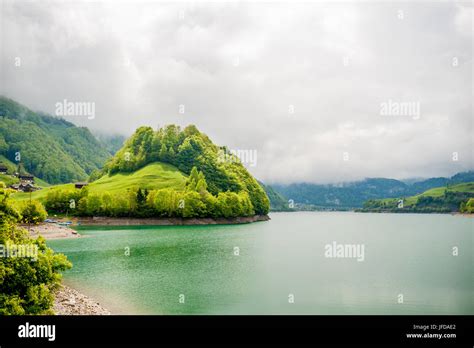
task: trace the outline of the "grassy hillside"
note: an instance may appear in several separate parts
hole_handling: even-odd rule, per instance
[[[179,191],[185,190],[186,176],[180,172],[177,168],[171,165],[157,162],[146,166],[135,172],[129,173],[120,173],[113,175],[107,175],[88,185],[89,193],[102,193],[107,192],[112,194],[127,191],[125,190],[137,187],[150,190],[155,189],[170,188]],[[65,184],[48,187],[32,193],[32,199],[43,201],[50,190],[56,190],[60,189],[67,190],[75,190],[74,184]],[[11,196],[18,201],[29,199],[29,193],[18,192]]]
[[[470,199],[474,197],[474,182],[439,187],[430,189],[420,194],[413,196],[375,200],[370,200],[365,203],[362,211],[380,211],[403,212],[455,212],[460,210],[461,204],[466,204]],[[403,200],[403,207],[399,207],[399,202]]]
[[[102,192],[106,191],[112,193],[134,187],[138,187],[149,190],[154,189],[171,188],[180,191],[185,189],[186,176],[181,173],[176,167],[168,164],[156,162],[148,165],[135,172],[129,173],[120,173],[113,175],[107,175],[90,184],[90,192]]]
[[[18,179],[15,178],[10,175],[0,174],[0,182],[4,182],[6,186],[9,186],[18,182]]]
[[[35,112],[10,99],[0,96],[0,155],[13,160],[17,153],[21,153],[21,160],[27,172],[50,183],[62,183],[86,179],[91,172],[100,168],[111,155],[106,149],[90,132],[87,128],[77,127],[68,121],[39,112]]]

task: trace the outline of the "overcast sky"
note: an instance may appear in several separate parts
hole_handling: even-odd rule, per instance
[[[2,32],[1,93],[31,108],[55,114],[56,103],[64,101],[95,103],[95,117],[74,116],[66,118],[77,124],[99,131],[129,135],[140,125],[194,124],[218,144],[234,149],[257,151],[257,163],[250,171],[264,182],[310,182],[323,183],[355,180],[367,177],[390,177],[395,178],[445,176],[473,168],[473,116],[472,31],[473,9],[471,3],[427,2],[390,4],[378,2],[349,3],[230,2],[226,3],[102,2],[46,2],[2,1]],[[397,113],[396,108],[412,106]]]

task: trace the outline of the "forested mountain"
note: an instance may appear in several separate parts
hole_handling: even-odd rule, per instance
[[[110,156],[105,146],[94,137],[87,128],[77,127],[68,121],[39,112],[34,112],[22,105],[6,97],[0,96],[0,153],[14,163],[17,152],[21,153],[21,161],[28,172],[50,183],[62,183],[86,179],[91,172],[101,167]]]
[[[474,170],[469,172],[459,173],[449,178],[433,178],[417,181],[410,184],[395,179],[377,178],[371,178],[360,181],[338,184],[319,185],[317,184],[299,183],[287,185],[273,184],[273,188],[287,198],[293,200],[297,203],[305,205],[310,205],[316,208],[345,209],[362,207],[365,201],[376,199],[389,198],[393,198],[416,195],[421,193],[429,189],[442,186],[474,181]]]

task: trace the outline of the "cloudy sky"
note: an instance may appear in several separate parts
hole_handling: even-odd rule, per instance
[[[176,3],[158,2],[96,1],[92,2],[2,1],[1,23],[1,93],[32,108],[54,114],[59,101],[95,103],[95,118],[74,115],[67,119],[96,131],[129,135],[140,125],[194,124],[217,143],[233,149],[257,151],[257,165],[249,168],[258,178],[267,182],[338,182],[370,177],[389,177],[396,178],[445,176],[473,168],[473,81],[472,60],[473,10],[471,2],[362,2],[229,2],[222,4],[211,2]]]

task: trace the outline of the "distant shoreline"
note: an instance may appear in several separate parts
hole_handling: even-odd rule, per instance
[[[268,215],[254,215],[256,216],[229,218],[124,218],[102,217],[83,217],[73,218],[76,220],[78,225],[85,226],[137,226],[144,225],[151,226],[156,225],[160,226],[163,225],[167,226],[178,225],[207,225],[230,224],[244,224],[262,221],[267,221],[271,219]]]

